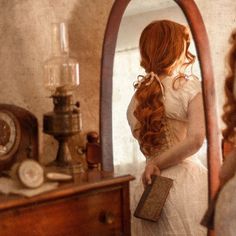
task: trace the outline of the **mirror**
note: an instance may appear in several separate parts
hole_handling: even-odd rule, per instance
[[[113,146],[113,162],[117,171],[120,166],[125,166],[130,175],[134,169],[133,166],[139,162],[145,160],[144,155],[140,152],[138,143],[132,138],[126,115],[128,106],[134,92],[134,88],[133,85],[136,80],[138,75],[145,75],[145,70],[140,66],[139,37],[143,29],[152,21],[166,19],[174,21],[187,26],[188,24],[183,13],[177,4],[173,1],[163,1],[159,0],[157,5],[155,1],[149,0],[147,3],[139,0],[133,0],[128,5],[122,18],[118,33],[114,59],[113,71],[112,118],[112,127],[113,143],[117,144]],[[190,69],[192,69],[193,74],[197,76],[201,82],[201,76],[199,62],[197,56],[196,56],[196,60],[193,64],[193,68],[188,68],[188,73],[190,73]],[[206,166],[206,141],[198,153],[198,158],[200,159],[204,166]],[[196,51],[194,42],[191,38],[191,42],[189,50],[192,54],[196,55]]]
[[[202,88],[204,100],[204,107],[206,122],[207,148],[207,153],[209,188],[209,198],[213,197],[218,187],[218,177],[221,155],[221,148],[219,134],[219,130],[216,115],[216,107],[214,83],[210,54],[209,45],[205,27],[200,13],[194,1],[188,1],[180,0],[176,2],[182,10],[186,18],[192,33],[195,44],[201,70],[202,84]],[[103,48],[101,74],[100,120],[100,127],[103,163],[102,164],[104,170],[112,171],[114,168],[113,152],[112,137],[112,99],[113,77],[113,66],[117,37],[120,23],[125,10],[130,1],[128,0],[123,0],[121,1],[115,1],[110,14],[104,39]],[[155,4],[159,4],[161,2],[157,0]]]

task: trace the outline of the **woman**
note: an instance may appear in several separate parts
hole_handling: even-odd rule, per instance
[[[151,183],[151,175],[160,175],[174,179],[173,187],[171,189],[160,218],[157,223],[147,221],[133,218],[132,227],[132,235],[138,236],[145,235],[149,236],[154,235],[180,235],[197,236],[206,235],[206,229],[200,225],[200,221],[207,207],[207,170],[196,157],[193,156],[201,147],[205,137],[204,115],[201,88],[201,82],[192,74],[186,75],[187,67],[194,63],[195,57],[189,52],[190,38],[190,34],[186,27],[177,23],[165,20],[151,22],[143,31],[141,35],[139,45],[141,57],[141,61],[140,65],[145,69],[146,75],[139,79],[135,85],[136,91],[128,107],[127,116],[132,133],[139,143],[141,151],[145,156],[147,161],[142,177],[144,186]],[[135,199],[130,201],[134,208],[139,200],[144,188],[140,182],[135,189]]]
[[[215,214],[215,228],[217,236],[231,236],[235,235],[236,229],[236,178],[235,174],[236,168],[236,147],[231,152],[226,158],[221,168],[220,175],[220,185],[221,191],[220,191],[216,205]],[[224,112],[223,119],[226,125],[226,128],[223,132],[224,139],[236,145],[236,93],[236,30],[232,35],[230,40],[232,45],[229,55],[228,61],[230,70],[225,82],[226,102],[224,106]]]

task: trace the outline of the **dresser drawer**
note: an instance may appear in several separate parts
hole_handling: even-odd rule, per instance
[[[122,204],[123,189],[118,186],[118,187],[96,190],[81,194],[72,196],[54,201],[32,205],[27,207],[5,211],[0,213],[0,230],[2,236],[16,235],[33,236],[90,236],[97,235],[104,236],[109,235],[113,236],[118,235],[124,235],[122,219],[124,214]]]

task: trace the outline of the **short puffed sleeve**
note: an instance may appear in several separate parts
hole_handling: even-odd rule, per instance
[[[189,79],[188,79],[181,89],[180,95],[182,104],[183,106],[184,111],[187,113],[188,107],[189,104],[194,97],[198,94],[202,92],[201,81],[195,78],[191,78]]]

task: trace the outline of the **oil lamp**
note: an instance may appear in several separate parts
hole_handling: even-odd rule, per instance
[[[53,111],[43,115],[43,131],[47,134],[52,135],[57,140],[59,145],[55,162],[57,166],[64,167],[72,167],[74,164],[67,142],[70,137],[78,133],[81,129],[81,119],[79,107],[79,102],[74,102],[73,93],[79,86],[79,64],[77,60],[69,56],[68,33],[68,27],[66,22],[52,23],[51,57],[44,63],[44,82],[47,89],[51,91],[51,97],[53,101],[54,107]]]

